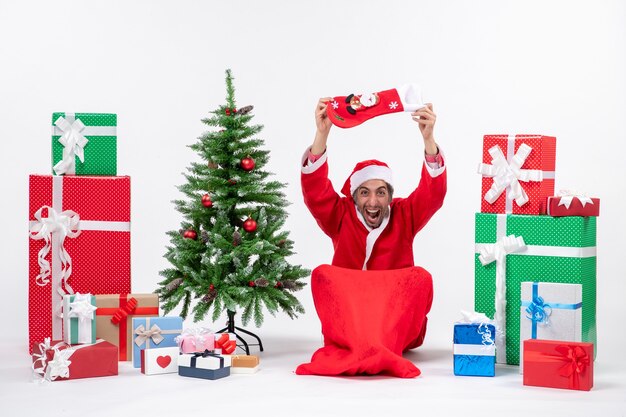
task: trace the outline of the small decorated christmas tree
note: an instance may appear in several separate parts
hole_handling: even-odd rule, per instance
[[[286,259],[293,254],[293,243],[289,238],[289,232],[281,231],[287,216],[285,208],[288,204],[282,191],[286,184],[267,180],[271,173],[264,170],[269,158],[269,152],[261,149],[265,141],[256,137],[264,126],[251,124],[253,106],[236,109],[232,72],[226,70],[226,104],[211,112],[211,117],[201,120],[212,129],[204,134],[190,147],[201,155],[202,163],[191,163],[185,176],[187,182],[177,188],[187,197],[173,202],[183,217],[180,230],[167,232],[171,239],[165,255],[172,266],[160,272],[164,278],[156,292],[161,296],[163,312],[168,313],[182,303],[181,317],[186,317],[192,312],[194,321],[201,321],[212,310],[212,321],[216,321],[222,312],[227,311],[230,321],[239,310],[244,326],[253,318],[257,328],[264,322],[263,306],[273,315],[280,310],[293,319],[305,310],[292,292],[302,289],[306,284],[300,279],[309,275],[310,271],[290,264]]]

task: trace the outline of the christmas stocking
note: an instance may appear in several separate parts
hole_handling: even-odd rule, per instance
[[[352,94],[345,96],[334,97],[327,105],[327,114],[333,124],[342,128],[348,128],[356,126],[374,117],[386,114],[398,112],[412,112],[425,106],[422,101],[420,88],[414,84],[407,84],[399,88],[371,93],[366,93],[358,95]]]

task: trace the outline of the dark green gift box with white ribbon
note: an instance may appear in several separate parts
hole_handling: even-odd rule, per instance
[[[496,338],[496,357],[498,362],[518,365],[520,361],[520,313],[521,281],[580,284],[582,288],[582,341],[596,343],[596,217],[561,217],[476,213],[475,224],[475,310],[494,318],[498,334]]]
[[[101,113],[71,113],[55,112],[52,117],[52,157],[53,173],[57,175],[100,175],[113,176],[117,175],[117,115]]]

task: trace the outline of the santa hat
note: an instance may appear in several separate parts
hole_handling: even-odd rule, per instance
[[[376,160],[368,160],[357,163],[350,176],[344,184],[341,191],[345,196],[350,197],[352,196],[354,192],[360,185],[369,180],[376,179],[382,180],[393,186],[392,172],[386,163]]]
[[[413,112],[425,106],[421,97],[421,89],[415,84],[406,84],[401,87],[383,91],[356,95],[340,96],[335,97],[327,103],[327,114],[331,122],[337,126],[343,128],[348,128],[356,126],[374,117],[386,114],[400,112]]]

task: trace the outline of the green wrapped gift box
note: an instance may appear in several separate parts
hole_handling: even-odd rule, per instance
[[[494,318],[502,331],[505,339],[496,340],[497,362],[518,365],[520,358],[520,311],[521,281],[582,284],[582,341],[596,343],[596,217],[561,217],[476,213],[475,224],[475,310]]]
[[[57,175],[100,175],[113,176],[117,175],[117,114],[89,113],[72,113],[54,112],[52,118],[52,157],[53,173]]]

